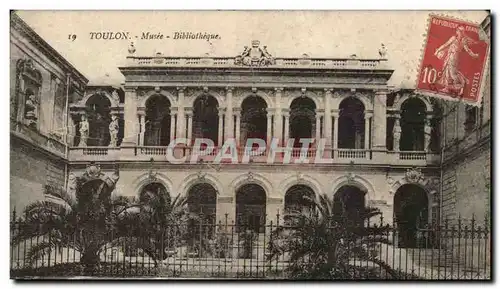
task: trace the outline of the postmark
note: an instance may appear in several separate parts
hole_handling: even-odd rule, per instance
[[[443,98],[449,100],[461,100],[471,104],[479,105],[481,98],[481,94],[489,48],[489,44],[480,38],[480,25],[446,17],[435,15],[430,15],[427,33],[420,68],[418,72],[416,90],[425,95]]]

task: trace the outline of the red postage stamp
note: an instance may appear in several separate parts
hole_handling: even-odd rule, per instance
[[[488,54],[489,44],[485,41],[480,39],[480,29],[479,25],[458,20],[435,15],[431,15],[422,60],[419,71],[417,83],[417,90],[422,93],[427,95],[440,97],[453,100],[462,100],[472,104],[478,104],[480,101],[482,83],[484,78],[485,66]]]

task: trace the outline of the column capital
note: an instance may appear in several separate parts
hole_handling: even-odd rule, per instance
[[[279,93],[283,92],[284,88],[282,87],[275,87],[274,89],[276,93]]]
[[[186,88],[185,86],[179,86],[177,87],[176,88],[179,93],[184,93]]]
[[[269,114],[273,114],[276,110],[275,108],[266,108],[266,112]]]
[[[218,113],[219,117],[224,116],[225,112],[226,112],[226,108],[224,107],[219,107],[218,109]]]
[[[234,87],[230,86],[226,86],[225,88],[227,93],[232,93],[234,89]]]
[[[137,107],[137,114],[140,115],[145,115],[146,113],[146,108],[141,106],[142,107]]]
[[[170,107],[170,114],[177,114],[178,112],[178,107]]]
[[[324,92],[327,94],[331,94],[333,92],[333,88],[324,88]]]
[[[323,109],[317,109],[314,111],[318,114],[321,114],[325,112],[325,110]]]
[[[365,113],[364,118],[367,119],[372,118],[373,117],[373,113]]]

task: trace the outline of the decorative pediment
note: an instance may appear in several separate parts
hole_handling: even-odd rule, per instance
[[[276,62],[272,55],[267,51],[267,46],[260,47],[260,41],[254,40],[252,43],[252,47],[250,48],[247,46],[244,47],[244,51],[239,55],[235,57],[234,62],[235,65],[248,66],[263,66],[274,65]]]

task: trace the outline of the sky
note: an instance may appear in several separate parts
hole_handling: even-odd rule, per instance
[[[266,45],[269,52],[276,57],[299,57],[307,53],[310,57],[343,58],[355,54],[360,58],[377,58],[381,42],[387,47],[389,64],[395,71],[388,84],[401,88],[414,88],[426,34],[428,17],[431,11],[219,11],[17,11],[19,16],[64,57],[89,79],[91,83],[104,84],[120,84],[125,79],[117,68],[125,63],[128,48],[131,40],[97,40],[90,37],[90,32],[128,32],[134,42],[137,56],[151,56],[158,51],[167,56],[203,56],[207,53],[213,56],[236,56],[243,51],[244,46],[250,46],[252,40],[260,40],[261,46]],[[435,14],[445,15],[479,24],[487,15],[487,11],[439,11]],[[220,35],[220,40],[177,40],[171,39],[175,32],[203,32]],[[159,33],[172,36],[161,40],[140,40],[142,32]],[[74,41],[68,38],[73,34],[77,36]]]

